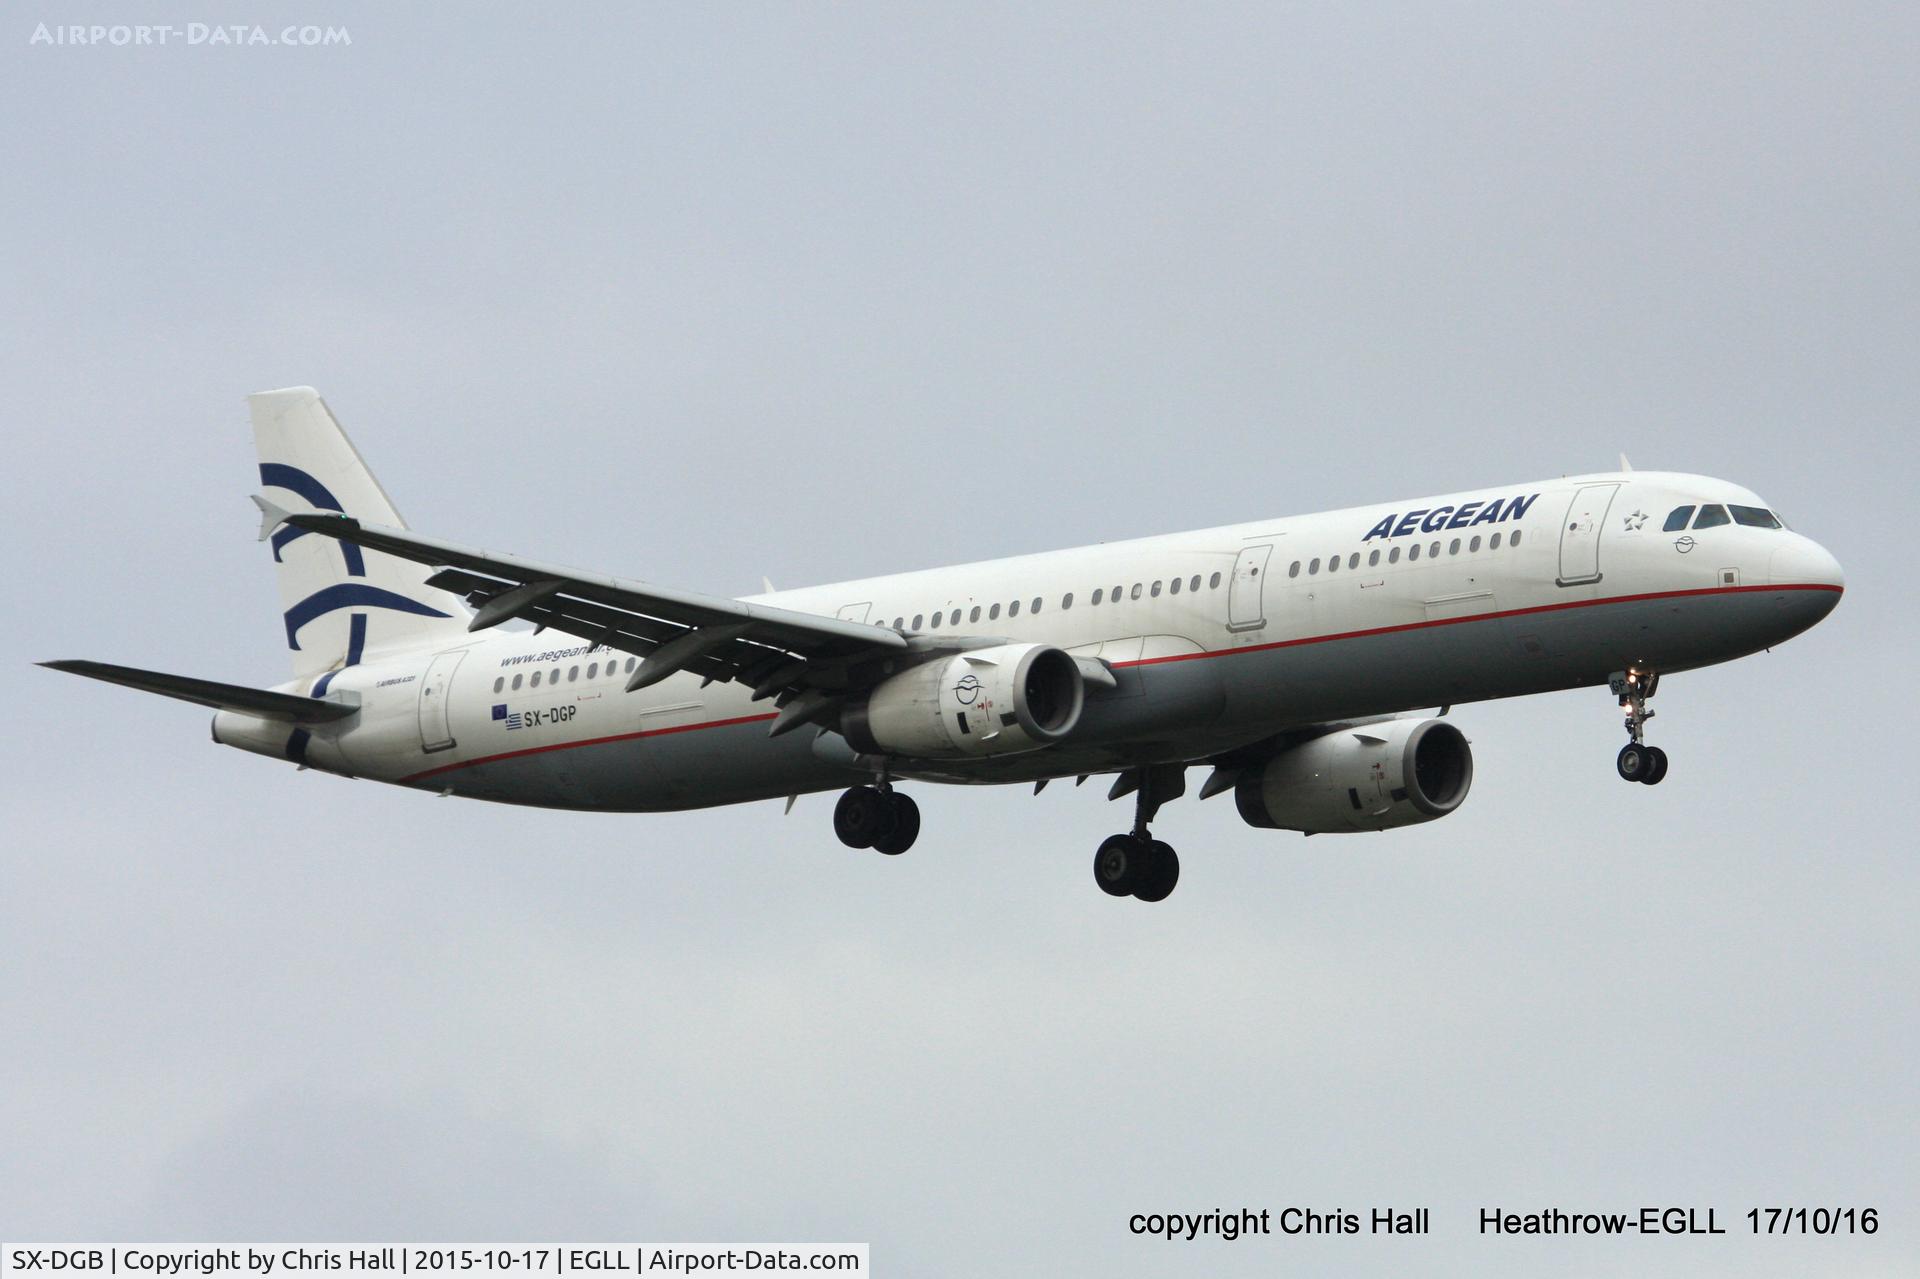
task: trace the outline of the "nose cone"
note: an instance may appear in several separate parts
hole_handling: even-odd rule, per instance
[[[1793,535],[1792,540],[1774,551],[1769,564],[1769,578],[1774,585],[1823,587],[1830,588],[1836,598],[1844,587],[1844,574],[1836,559],[1823,547],[1805,536]]]

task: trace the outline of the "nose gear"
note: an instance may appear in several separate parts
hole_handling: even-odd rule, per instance
[[[1624,725],[1631,741],[1617,755],[1616,770],[1623,780],[1651,785],[1663,781],[1668,769],[1668,756],[1662,748],[1647,745],[1644,740],[1645,724],[1656,714],[1645,706],[1658,688],[1659,678],[1656,672],[1631,669],[1611,675],[1609,685],[1626,714]]]

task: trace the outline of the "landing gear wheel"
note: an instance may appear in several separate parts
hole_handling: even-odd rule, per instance
[[[1647,785],[1655,785],[1663,780],[1668,770],[1668,762],[1667,753],[1659,747],[1645,747],[1644,750],[1649,758],[1646,770],[1638,780]]]
[[[892,811],[892,826],[888,833],[875,839],[872,846],[880,853],[891,856],[902,854],[913,845],[920,830],[921,820],[916,802],[908,795],[895,791],[889,791],[881,796]]]
[[[1123,897],[1133,894],[1151,857],[1146,841],[1129,834],[1117,834],[1103,841],[1096,854],[1094,869],[1095,880],[1103,891],[1112,896]]]
[[[835,834],[848,847],[859,849],[872,847],[892,834],[897,811],[888,801],[888,797],[872,787],[862,786],[847,790],[837,803],[834,815]]]
[[[1619,776],[1624,780],[1631,782],[1640,782],[1645,780],[1652,766],[1651,749],[1637,742],[1630,742],[1620,750],[1616,760],[1616,766]]]
[[[1174,849],[1163,841],[1149,840],[1146,845],[1149,855],[1143,874],[1139,876],[1132,895],[1143,902],[1159,902],[1169,896],[1178,882],[1180,869],[1178,857]]]

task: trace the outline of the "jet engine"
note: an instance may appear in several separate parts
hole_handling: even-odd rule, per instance
[[[1241,817],[1252,826],[1317,833],[1378,831],[1432,820],[1452,812],[1466,797],[1473,777],[1471,749],[1460,729],[1441,719],[1403,719],[1336,730],[1277,754],[1260,769],[1244,775],[1234,789]]]
[[[925,663],[887,678],[841,714],[841,733],[858,752],[930,759],[952,759],[1012,754],[1038,749],[1066,737],[1079,721],[1085,698],[1084,680],[1073,658],[1058,648],[1036,644],[1013,644],[968,651]]]

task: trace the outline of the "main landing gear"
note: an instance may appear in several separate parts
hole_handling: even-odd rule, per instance
[[[915,841],[920,829],[920,814],[916,803],[908,796],[894,790],[884,779],[876,786],[861,786],[847,790],[837,803],[834,815],[835,833],[845,845],[858,849],[872,848],[886,855],[898,855],[908,850]]]
[[[1147,827],[1163,803],[1185,792],[1184,772],[1176,766],[1172,769],[1141,769],[1136,776],[1136,817],[1132,832],[1110,836],[1100,845],[1094,860],[1094,876],[1099,887],[1109,895],[1120,897],[1131,896],[1141,901],[1158,902],[1169,896],[1177,884],[1180,871],[1179,858],[1171,846],[1152,837]]]
[[[1646,708],[1646,701],[1654,695],[1658,685],[1658,674],[1650,671],[1628,670],[1611,677],[1610,688],[1620,700],[1620,705],[1626,712],[1625,725],[1630,737],[1629,743],[1621,749],[1616,760],[1616,769],[1623,780],[1651,785],[1663,780],[1668,770],[1668,758],[1665,750],[1644,743],[1644,725],[1656,714]]]

